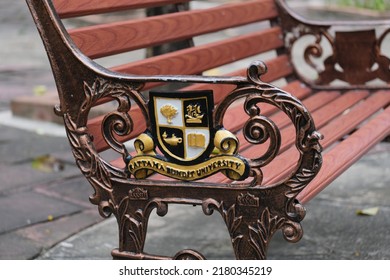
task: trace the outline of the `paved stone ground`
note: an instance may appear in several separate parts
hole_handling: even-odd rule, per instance
[[[75,165],[67,141],[59,127],[14,118],[10,120],[7,114],[12,99],[19,96],[32,95],[36,86],[44,85],[49,91],[54,90],[54,83],[43,47],[24,1],[2,0],[0,6],[0,55],[0,259],[110,259],[110,249],[117,247],[117,228],[114,219],[103,220],[97,213],[97,209],[87,201],[93,190],[86,182]],[[383,143],[378,146],[316,198],[306,205],[308,214],[303,222],[305,233],[303,239],[298,244],[289,244],[277,235],[272,242],[269,252],[270,259],[390,259],[390,228],[389,177],[390,144]],[[200,251],[212,259],[233,258],[233,253],[222,220],[217,214],[205,216],[199,207],[171,206],[166,217],[153,216],[147,238],[146,252],[173,255],[181,249],[190,247]],[[357,216],[355,210],[379,206],[379,212],[374,216]],[[46,166],[36,169],[36,163],[43,158],[55,159],[54,163],[49,161]],[[18,123],[18,128],[9,126],[9,122]]]

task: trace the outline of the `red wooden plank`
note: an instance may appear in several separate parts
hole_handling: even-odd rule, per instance
[[[61,18],[67,18],[95,14],[111,12],[122,11],[127,9],[148,8],[146,7],[160,6],[169,4],[189,2],[191,0],[114,0],[116,1],[108,0],[53,0],[53,3],[57,11]]]
[[[288,61],[288,57],[284,55],[265,61],[268,68],[268,72],[262,77],[263,81],[267,82],[271,82],[278,79],[283,78],[293,73],[293,69],[291,65]],[[183,88],[183,90],[200,90],[204,89],[213,90],[214,99],[215,105],[221,102],[223,98],[225,98],[226,94],[234,90],[236,86],[227,84],[196,84]],[[286,91],[293,93],[297,92],[298,93],[303,90],[308,92],[310,90],[307,86],[300,82],[292,82],[286,87]],[[247,68],[239,70],[229,73],[223,75],[227,76],[247,76]],[[150,89],[157,85],[155,84],[150,84],[150,83],[145,86],[145,89]]]
[[[306,203],[333,181],[336,177],[340,175],[374,146],[390,134],[390,107],[383,112],[364,125],[350,136],[339,144],[324,156],[324,163],[319,173],[313,181],[301,192],[297,198],[303,203]]]
[[[324,139],[321,141],[321,145],[326,149],[342,138],[356,129],[358,125],[368,119],[372,115],[382,108],[390,103],[390,92],[381,91],[371,95],[364,101],[351,108],[349,112],[340,116],[327,124],[323,127],[319,127],[319,131],[324,135]],[[296,162],[292,162],[291,160],[294,156],[296,149],[293,147],[275,159],[277,165],[279,162],[284,164],[284,170],[273,170],[267,166],[263,170],[268,174],[266,183],[270,184],[274,183],[288,176],[296,166]],[[314,184],[310,184],[307,188],[309,188]]]
[[[251,56],[277,48],[282,47],[284,43],[281,36],[281,31],[278,27],[237,37],[197,47],[186,49],[163,55],[141,60],[141,61],[112,68],[113,71],[139,75],[188,75],[200,73],[207,70]]]
[[[196,10],[170,14],[129,21],[98,25],[70,30],[69,33],[76,44],[80,48],[83,53],[92,58],[97,58],[152,46],[168,42],[181,40],[208,33],[275,17],[277,14],[276,8],[273,1],[253,1],[241,3],[225,5],[205,10]]]
[[[317,127],[320,127],[341,114],[346,110],[363,99],[369,94],[365,91],[353,92],[351,91],[326,104],[318,110],[314,112],[312,112],[312,116]],[[296,135],[294,129],[288,129],[293,126],[291,125],[288,127],[284,127],[282,136],[285,140],[281,149],[282,152],[295,142]],[[254,155],[259,156],[266,151],[267,147],[263,145],[255,146],[257,145],[249,145],[249,148],[241,152],[244,157],[253,157]],[[286,130],[287,132],[283,132]]]
[[[268,72],[261,78],[266,82],[271,82],[278,79],[285,77],[291,74],[293,70],[291,65],[288,61],[288,57],[284,55],[265,61],[268,68]],[[217,104],[221,102],[223,98],[225,98],[226,94],[234,90],[235,86],[233,85],[216,85],[212,84],[208,85],[200,84],[195,84],[182,89],[185,90],[201,90],[206,88],[213,91],[214,98],[214,102]],[[299,93],[303,90],[308,91],[308,87],[301,83],[297,82],[293,82],[286,87],[286,91],[294,93],[295,92]],[[228,76],[247,76],[247,69],[245,68],[226,74]]]

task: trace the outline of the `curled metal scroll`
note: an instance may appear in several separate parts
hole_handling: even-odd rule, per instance
[[[245,138],[249,142],[255,144],[260,144],[269,140],[269,147],[265,154],[260,157],[250,159],[250,165],[254,174],[257,174],[261,178],[262,173],[260,168],[271,162],[279,152],[280,144],[280,131],[272,121],[265,116],[261,115],[261,111],[257,104],[262,103],[268,103],[278,108],[288,116],[295,127],[296,133],[296,145],[298,150],[301,155],[295,175],[290,178],[294,178],[304,170],[313,170],[313,174],[305,173],[307,180],[311,180],[318,171],[321,164],[320,156],[321,148],[318,141],[321,137],[316,130],[310,114],[300,101],[288,93],[261,81],[260,77],[267,71],[265,64],[259,61],[251,64],[248,70],[248,80],[252,83],[245,86],[239,87],[226,97],[224,101],[217,108],[215,114],[216,123],[221,126],[223,125],[223,119],[228,107],[238,99],[244,97],[246,98],[244,107],[249,119],[246,123],[243,130]],[[259,180],[256,184],[260,185]]]
[[[271,141],[265,154],[258,158],[252,159],[251,166],[254,167],[261,167],[266,165],[272,161],[279,152],[281,143],[280,131],[272,120],[264,116],[261,116],[259,110],[259,115],[253,115],[245,124],[243,130],[245,139],[249,142],[253,144],[262,144],[269,140]],[[255,104],[251,104],[253,99],[254,98],[247,97],[245,106],[248,110],[248,107],[252,108],[256,106]]]

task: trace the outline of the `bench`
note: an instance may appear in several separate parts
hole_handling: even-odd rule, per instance
[[[159,216],[167,215],[169,204],[200,205],[207,216],[218,211],[226,224],[237,259],[265,259],[269,242],[279,229],[288,242],[298,242],[303,234],[301,222],[305,215],[304,205],[375,145],[390,134],[390,60],[383,47],[390,32],[390,21],[332,22],[333,26],[327,23],[304,19],[293,11],[281,0],[228,1],[216,6],[188,10],[183,7],[190,1],[180,0],[99,0],[27,0],[30,9],[47,51],[59,93],[60,105],[54,109],[63,119],[76,163],[95,191],[90,198],[104,218],[114,214],[118,222],[119,246],[111,252],[114,259],[205,259],[201,252],[185,248],[174,256],[162,256],[144,252],[144,247],[149,217],[154,208]],[[89,112],[95,107],[108,102],[116,104],[116,110],[99,117],[89,117]],[[179,40],[187,47],[169,48],[170,52],[145,57],[143,53],[153,53],[153,48],[168,44],[175,46]],[[168,5],[173,13],[145,16],[143,10]],[[102,66],[104,58],[118,55],[119,66]],[[88,26],[72,27],[67,18],[87,19]],[[118,159],[108,158],[106,150],[114,151]],[[254,61],[244,68],[241,61],[248,58]],[[234,65],[242,67],[229,72]],[[134,62],[125,60],[135,56]]]

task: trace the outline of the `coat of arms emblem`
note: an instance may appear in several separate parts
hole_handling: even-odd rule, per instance
[[[233,134],[222,128],[217,130],[214,128],[213,115],[214,104],[212,91],[189,91],[187,92],[150,92],[149,107],[150,128],[135,140],[135,145],[138,155],[130,158],[127,164],[129,172],[139,179],[145,178],[155,172],[177,179],[186,180],[198,180],[218,172],[222,172],[231,179],[242,180],[249,176],[249,163],[237,154],[238,146],[238,140]]]
[[[210,154],[213,148],[212,141],[214,135],[212,119],[213,104],[212,91],[201,91],[199,92],[177,92],[170,94],[151,92],[150,97],[149,110],[152,121],[152,129],[158,140],[157,145],[165,156],[174,162],[186,165],[202,162]]]

